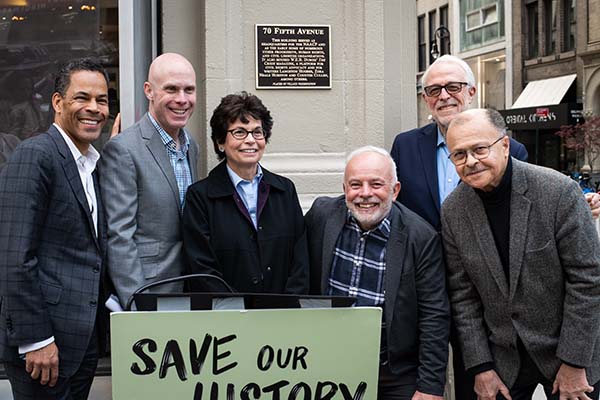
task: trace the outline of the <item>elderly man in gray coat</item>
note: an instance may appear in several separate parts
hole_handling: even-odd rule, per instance
[[[462,182],[442,205],[442,229],[447,261],[450,300],[467,371],[475,376],[475,389],[479,399],[530,399],[537,385],[541,384],[549,399],[597,399],[600,376],[600,244],[592,222],[591,213],[576,183],[556,171],[523,163],[511,158],[503,119],[496,111],[479,109],[464,112],[451,123],[447,136],[450,157]]]

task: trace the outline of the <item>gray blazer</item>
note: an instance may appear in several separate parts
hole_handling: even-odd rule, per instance
[[[400,203],[394,202],[391,211],[391,229],[386,249],[385,294],[385,317],[387,331],[388,357],[391,370],[399,375],[417,372],[417,390],[425,393],[443,395],[448,353],[448,343],[450,324],[450,313],[445,284],[444,264],[440,236],[428,223]],[[346,222],[347,212],[344,196],[336,198],[318,197],[305,217],[306,223],[310,262],[311,294],[326,294],[335,244]]]
[[[103,198],[105,204],[108,224],[108,271],[117,293],[120,302],[123,307],[133,292],[141,286],[161,279],[182,275],[184,271],[184,262],[182,252],[182,241],[180,225],[181,209],[176,178],[163,142],[146,113],[138,122],[109,141],[104,148],[99,167]],[[197,181],[198,146],[191,140],[188,155],[188,159],[192,175],[192,182]],[[177,290],[181,286],[173,286],[156,289],[161,292]]]
[[[520,162],[513,158],[512,187],[510,211],[509,273],[510,283],[506,279],[482,202],[474,190],[466,184],[460,184],[442,204],[442,229],[447,258],[449,292],[453,315],[461,344],[466,368],[493,361],[502,380],[510,387],[515,383],[520,364],[517,346],[517,335],[540,370],[546,378],[553,380],[562,361],[586,367],[589,383],[596,383],[600,378],[600,245],[588,206],[577,184],[567,177],[553,170]]]

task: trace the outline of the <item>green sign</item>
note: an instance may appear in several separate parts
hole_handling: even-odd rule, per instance
[[[150,400],[154,399],[201,400],[376,400],[379,358],[381,310],[377,308],[333,308],[329,309],[302,309],[234,311],[140,312],[116,313],[111,314],[112,382],[113,400]]]

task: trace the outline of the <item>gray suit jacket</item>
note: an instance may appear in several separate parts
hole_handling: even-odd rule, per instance
[[[577,184],[567,177],[553,170],[513,160],[512,187],[510,211],[509,271],[510,283],[506,279],[482,202],[474,190],[466,184],[459,185],[442,205],[442,229],[447,258],[450,300],[466,368],[493,361],[502,380],[511,388],[519,371],[520,361],[517,346],[517,336],[521,339],[531,357],[546,378],[553,380],[562,361],[586,367],[589,383],[596,383],[600,378],[600,246],[597,233],[593,225],[589,208]]]
[[[22,142],[17,148],[0,174],[0,358],[14,362],[18,361],[18,346],[39,342],[53,336],[59,351],[59,373],[61,377],[70,377],[77,371],[83,359],[105,299],[100,290],[103,277],[106,243],[106,227],[99,187],[94,179],[98,210],[97,233],[94,228],[91,212],[74,158],[61,134],[53,125],[48,132]]]
[[[162,279],[182,275],[184,271],[184,262],[182,252],[182,241],[180,225],[181,209],[176,178],[165,147],[159,135],[146,113],[138,122],[109,141],[104,148],[100,164],[100,174],[108,225],[108,271],[123,307],[134,291],[145,284]],[[188,158],[193,182],[197,180],[198,146],[191,140],[188,154]],[[174,291],[182,286],[158,287],[161,292],[169,290]]]
[[[391,370],[399,375],[417,372],[417,390],[425,393],[442,395],[444,390],[450,323],[450,313],[445,284],[444,265],[440,235],[420,217],[399,203],[393,202],[391,214],[391,230],[386,249],[385,294],[385,318],[387,330],[388,358]],[[311,294],[327,294],[328,282],[335,245],[346,221],[347,213],[344,196],[336,198],[318,197],[306,216],[306,222],[310,262]]]

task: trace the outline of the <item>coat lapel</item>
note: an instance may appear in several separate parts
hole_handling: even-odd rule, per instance
[[[76,163],[71,152],[62,136],[53,125],[48,132],[56,145],[59,153],[62,157],[61,162],[65,176],[78,202],[83,209],[87,220],[89,230],[98,247],[98,244],[90,208],[84,190]],[[99,192],[97,190],[97,198]]]
[[[191,135],[186,131],[190,139],[190,143],[188,153],[188,160],[191,172],[192,184],[198,180],[198,163],[199,159],[198,148],[196,142],[191,139]]]
[[[179,195],[179,191],[175,175],[165,148],[160,135],[150,121],[147,113],[140,124],[142,137],[146,140],[146,145],[167,181],[175,198],[179,210],[181,213],[181,205]]]
[[[479,257],[486,264],[503,295],[508,297],[508,284],[489,224],[485,210],[481,201],[473,189],[466,187],[463,192],[466,195],[465,208],[469,210],[467,214],[470,225],[471,237],[474,237],[479,247],[480,253]]]
[[[524,195],[528,187],[526,177],[522,170],[519,162],[513,159],[513,168],[512,187],[510,211],[510,240],[509,244],[510,264],[510,299],[514,297],[518,283],[519,276],[521,271],[525,249],[526,237],[527,239],[528,222],[531,206],[530,200]]]
[[[439,214],[440,209],[439,194],[437,171],[437,153],[436,149],[437,129],[437,124],[430,124],[418,138],[418,145],[421,157],[422,167],[426,177],[427,184],[429,188],[430,194]]]
[[[391,229],[389,238],[386,247],[385,293],[385,304],[390,306],[385,307],[385,320],[389,327],[392,322],[394,311],[393,305],[396,299],[398,288],[399,288],[404,264],[398,260],[405,260],[407,240],[407,236],[404,230],[404,224],[396,205],[393,204],[391,214]]]
[[[343,197],[339,203],[339,205],[332,213],[326,222],[324,229],[323,241],[321,283],[321,293],[327,293],[329,276],[330,274],[334,250],[337,239],[345,223],[347,214],[347,210],[344,204]]]

